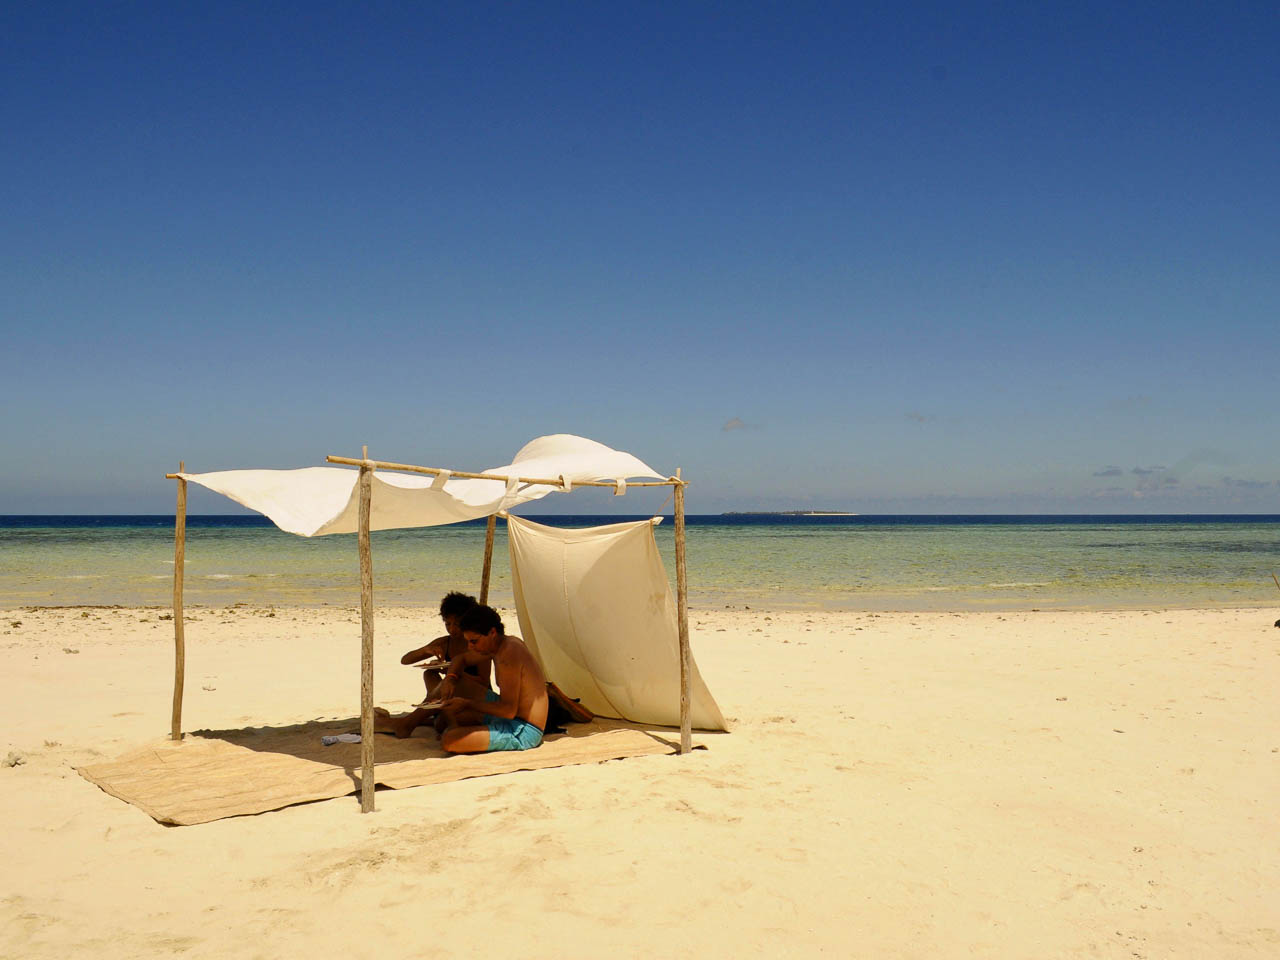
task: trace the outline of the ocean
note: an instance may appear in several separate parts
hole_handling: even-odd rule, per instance
[[[688,572],[691,607],[824,608],[891,610],[1050,609],[1119,609],[1280,605],[1272,571],[1280,571],[1280,516],[812,516],[733,514],[688,517]],[[0,606],[169,605],[171,598],[174,556],[172,516],[0,516]],[[246,604],[359,607],[359,573],[353,534],[307,539],[284,533],[259,516],[189,516],[184,597],[188,607]],[[433,528],[375,532],[372,536],[376,605],[433,607],[448,589],[479,590],[485,525],[480,521]],[[499,520],[491,589],[491,602],[509,607],[512,597],[504,522]],[[624,516],[529,516],[539,522],[576,527],[619,522]],[[669,516],[655,531],[659,546],[674,583],[673,525]]]

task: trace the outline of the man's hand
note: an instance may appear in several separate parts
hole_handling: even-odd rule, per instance
[[[441,706],[442,710],[449,713],[455,713],[459,711],[473,706],[472,702],[466,698],[462,697],[450,697],[443,699]]]

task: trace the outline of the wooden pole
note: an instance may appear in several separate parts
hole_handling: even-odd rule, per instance
[[[692,750],[690,700],[691,670],[691,656],[689,640],[685,538],[684,485],[678,468],[676,474],[676,482],[673,489],[674,495],[675,545],[680,662],[680,754],[686,754]]]
[[[177,497],[175,517],[175,560],[172,615],[175,634],[175,676],[172,709],[171,740],[181,740],[181,719],[184,688],[185,660],[184,613],[183,605],[187,480],[177,477]],[[185,462],[180,460],[179,473],[185,472]]]
[[[487,524],[482,577],[479,600],[479,604],[487,604],[491,573],[491,567],[496,525],[496,514],[490,514]]]
[[[362,644],[361,653],[361,734],[362,740],[361,813],[373,812],[375,805],[373,686],[373,636],[374,632],[373,589],[370,530],[372,465],[366,460],[361,466],[359,480],[358,543],[360,567]]]
[[[442,468],[435,468],[391,462],[365,460],[328,455],[326,461],[332,463],[359,466],[366,462],[371,463],[374,469],[403,471],[431,475],[438,475],[446,471]],[[512,478],[505,475],[456,471],[449,471],[450,478],[496,480],[505,482]],[[541,485],[562,487],[562,478],[538,478],[516,477],[516,481],[522,484]],[[572,485],[616,488],[617,484],[615,480],[603,481],[574,480]],[[628,482],[627,488],[673,485],[673,480],[668,479],[659,481],[642,481]]]

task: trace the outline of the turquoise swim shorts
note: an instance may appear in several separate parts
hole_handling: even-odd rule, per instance
[[[518,718],[508,719],[491,716],[485,716],[489,737],[488,752],[529,750],[536,747],[542,742],[543,732],[527,721]],[[501,698],[495,693],[488,691],[485,698],[487,702],[497,702]]]

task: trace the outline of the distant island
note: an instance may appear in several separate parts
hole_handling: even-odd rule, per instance
[[[792,510],[790,511],[735,511],[723,512],[721,516],[858,516],[858,513],[832,510]]]

